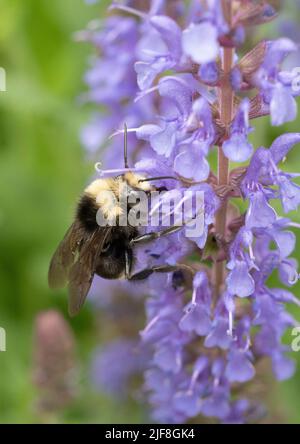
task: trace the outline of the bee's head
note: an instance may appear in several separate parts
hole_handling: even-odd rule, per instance
[[[119,201],[120,206],[125,210],[122,205],[126,204],[126,208],[131,208],[135,206],[139,202],[148,201],[149,197],[149,193],[155,189],[147,182],[143,182],[144,178],[145,177],[132,172],[128,172],[123,175],[118,177],[118,190],[115,194]]]

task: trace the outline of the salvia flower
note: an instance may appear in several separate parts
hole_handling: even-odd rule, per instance
[[[290,289],[300,278],[296,261],[292,256],[295,247],[294,222],[281,215],[298,209],[300,202],[300,187],[295,182],[298,173],[285,173],[280,164],[300,141],[300,133],[281,134],[268,148],[249,142],[249,135],[255,128],[254,119],[268,115],[272,125],[279,126],[297,117],[296,97],[300,93],[293,88],[295,73],[282,66],[286,57],[299,48],[289,37],[263,41],[247,52],[242,49],[249,30],[276,18],[276,10],[266,1],[238,0],[234,2],[215,0],[204,1],[156,0],[144,2],[130,0],[112,4],[108,18],[97,28],[91,27],[80,35],[92,43],[100,53],[93,61],[86,77],[88,92],[84,98],[96,104],[106,105],[106,116],[95,114],[81,135],[88,152],[98,153],[98,148],[108,145],[102,135],[115,134],[102,157],[110,170],[99,170],[101,177],[121,174],[129,169],[118,169],[123,161],[120,138],[125,120],[128,126],[130,170],[152,177],[159,177],[154,186],[165,189],[165,194],[156,201],[156,210],[160,210],[166,197],[183,196],[185,192],[203,191],[204,226],[202,234],[191,238],[186,235],[186,227],[137,250],[137,269],[153,264],[184,264],[193,270],[193,279],[185,274],[182,267],[174,273],[153,273],[144,285],[131,289],[130,284],[118,284],[119,291],[146,296],[146,324],[134,339],[121,339],[101,349],[93,366],[93,378],[111,392],[123,393],[126,384],[136,372],[144,372],[143,392],[151,405],[153,418],[158,422],[177,423],[215,418],[220,422],[239,423],[258,420],[263,411],[257,400],[247,399],[247,388],[250,381],[257,381],[260,376],[258,365],[262,357],[270,358],[274,375],[278,380],[290,378],[296,367],[281,339],[287,330],[298,323],[287,311],[286,304],[300,304]],[[93,287],[94,300],[98,291],[110,292],[102,280],[97,280]],[[115,366],[113,373],[106,370],[125,355],[130,356],[124,367]],[[246,210],[241,214],[233,204],[236,197],[244,200]],[[148,351],[142,366],[134,350],[144,349]],[[268,282],[275,274],[282,288],[270,288]],[[215,171],[210,160],[218,146],[218,167]],[[239,168],[230,168],[230,162],[243,163]],[[179,209],[175,206],[172,211],[174,219]]]
[[[250,104],[248,99],[244,99],[241,103],[234,120],[231,126],[230,133],[230,138],[223,143],[223,149],[224,153],[228,159],[234,162],[242,162],[246,161],[250,158],[253,151],[253,147],[249,141],[247,137],[251,129],[249,125],[249,114]]]

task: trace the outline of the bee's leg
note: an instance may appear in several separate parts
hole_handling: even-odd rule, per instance
[[[129,259],[127,251],[125,251],[125,278],[128,279],[129,279],[130,273],[129,271],[130,267],[129,263]]]
[[[147,243],[157,239],[163,236],[175,233],[175,232],[179,231],[184,227],[180,226],[171,226],[173,227],[168,227],[167,229],[155,232],[150,232],[139,236],[131,240],[130,244],[132,245],[139,244]]]
[[[151,267],[152,268],[145,269],[127,278],[130,281],[135,281],[147,279],[150,275],[156,272],[159,273],[166,273],[175,272],[181,270],[190,273],[193,277],[195,273],[195,270],[187,265],[183,264],[170,265],[164,264],[166,265],[159,265]]]
[[[131,249],[129,250],[125,250],[125,278],[129,280],[130,278],[131,273],[133,265],[133,255]]]

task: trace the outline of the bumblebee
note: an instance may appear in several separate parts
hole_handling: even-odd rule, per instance
[[[68,283],[69,301],[69,315],[74,316],[79,312],[85,301],[95,274],[106,279],[118,279],[123,278],[133,281],[144,280],[154,272],[163,273],[189,269],[184,265],[158,265],[141,271],[132,275],[135,260],[134,253],[135,245],[149,242],[162,236],[176,232],[183,227],[171,226],[161,231],[157,231],[144,234],[139,234],[139,228],[129,224],[125,226],[115,225],[100,226],[97,221],[97,215],[99,211],[107,220],[120,218],[123,210],[119,204],[121,197],[126,199],[132,193],[139,191],[147,193],[156,189],[149,184],[150,180],[159,179],[165,179],[170,177],[152,178],[148,179],[130,171],[127,162],[127,130],[125,125],[124,136],[124,157],[125,169],[129,170],[124,174],[116,177],[95,180],[86,188],[78,203],[74,220],[54,254],[49,267],[48,280],[50,288],[59,288]],[[114,199],[108,199],[108,193]],[[132,208],[128,204],[128,211]]]

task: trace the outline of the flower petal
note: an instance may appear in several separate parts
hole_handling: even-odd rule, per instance
[[[214,61],[204,64],[202,64],[199,70],[199,75],[202,81],[209,84],[213,84],[217,82],[219,77],[219,71],[217,63]]]
[[[139,87],[142,91],[147,89],[151,87],[155,79],[159,72],[158,70],[153,69],[150,63],[144,62],[136,62],[134,67],[137,74],[137,83]]]
[[[198,149],[197,151],[192,145],[189,150],[184,151],[176,156],[174,163],[174,169],[177,173],[183,177],[197,181],[203,181],[207,179],[210,171],[210,167],[208,162],[203,154]]]
[[[154,361],[157,366],[161,369],[165,371],[169,371],[173,373],[177,373],[181,367],[181,350],[177,347],[173,345],[167,344],[159,347],[154,356]]]
[[[230,161],[237,162],[242,162],[246,161],[251,157],[253,150],[253,145],[248,142],[247,138],[244,134],[234,133],[228,140],[224,142],[222,148],[225,155]]]
[[[293,211],[297,210],[300,204],[300,188],[299,186],[295,184],[287,178],[283,176],[284,177],[281,177],[279,182],[280,190],[280,195],[282,203],[283,208],[285,213],[290,213],[288,212]]]
[[[174,20],[169,17],[161,15],[156,15],[158,16],[153,16],[150,20],[151,25],[160,33],[169,50],[171,55],[176,59],[179,59],[181,54],[181,36],[182,32],[180,28]]]
[[[269,151],[272,155],[272,157],[276,164],[280,162],[284,157],[286,157],[289,152],[293,147],[296,144],[300,143],[300,133],[287,133],[275,139],[275,140],[272,144]]]
[[[243,383],[250,380],[254,377],[255,373],[255,369],[254,367],[246,355],[246,353],[239,350],[229,353],[229,361],[226,368],[225,373],[227,377],[230,382],[236,382]]]
[[[288,89],[281,86],[279,86],[274,89],[270,105],[271,120],[273,126],[279,126],[287,122],[295,120],[297,113],[297,104],[294,98]]]
[[[207,336],[204,343],[205,347],[210,348],[218,347],[222,349],[223,350],[227,350],[230,345],[231,341],[231,337],[227,334],[228,328],[228,322],[226,318],[220,318],[214,321],[214,325],[212,330]]]
[[[157,154],[162,155],[169,157],[174,149],[176,142],[176,134],[177,122],[168,122],[163,130],[155,134],[150,137],[150,142],[152,147],[156,152]]]
[[[265,196],[262,191],[255,192],[250,195],[250,203],[249,208],[247,212],[246,219],[246,226],[248,229],[257,228],[266,228],[276,221],[277,216],[275,210],[269,205]]]
[[[252,277],[248,271],[248,266],[245,262],[237,261],[234,268],[229,274],[226,281],[227,282],[228,290],[230,294],[235,295],[239,297],[247,297],[253,294],[255,288],[254,281]]]
[[[272,357],[272,365],[273,371],[277,379],[277,380],[282,381],[291,378],[295,372],[295,361],[286,357],[284,354],[280,353],[275,353]]]
[[[211,328],[211,320],[208,311],[205,306],[198,304],[192,303],[187,306],[185,310],[185,314],[182,318],[180,322],[179,326],[182,331],[190,332],[194,332],[200,336],[205,336],[210,332]]]
[[[182,80],[175,77],[164,77],[159,83],[159,92],[162,97],[165,97],[173,101],[176,105],[179,111],[183,116],[187,116],[190,112],[192,105],[192,92],[187,83]]]
[[[204,22],[199,24],[191,24],[187,29],[183,31],[182,40],[182,46],[185,54],[191,57],[193,61],[200,64],[212,62],[217,57],[219,53],[219,49],[218,36],[217,29],[209,22]]]

